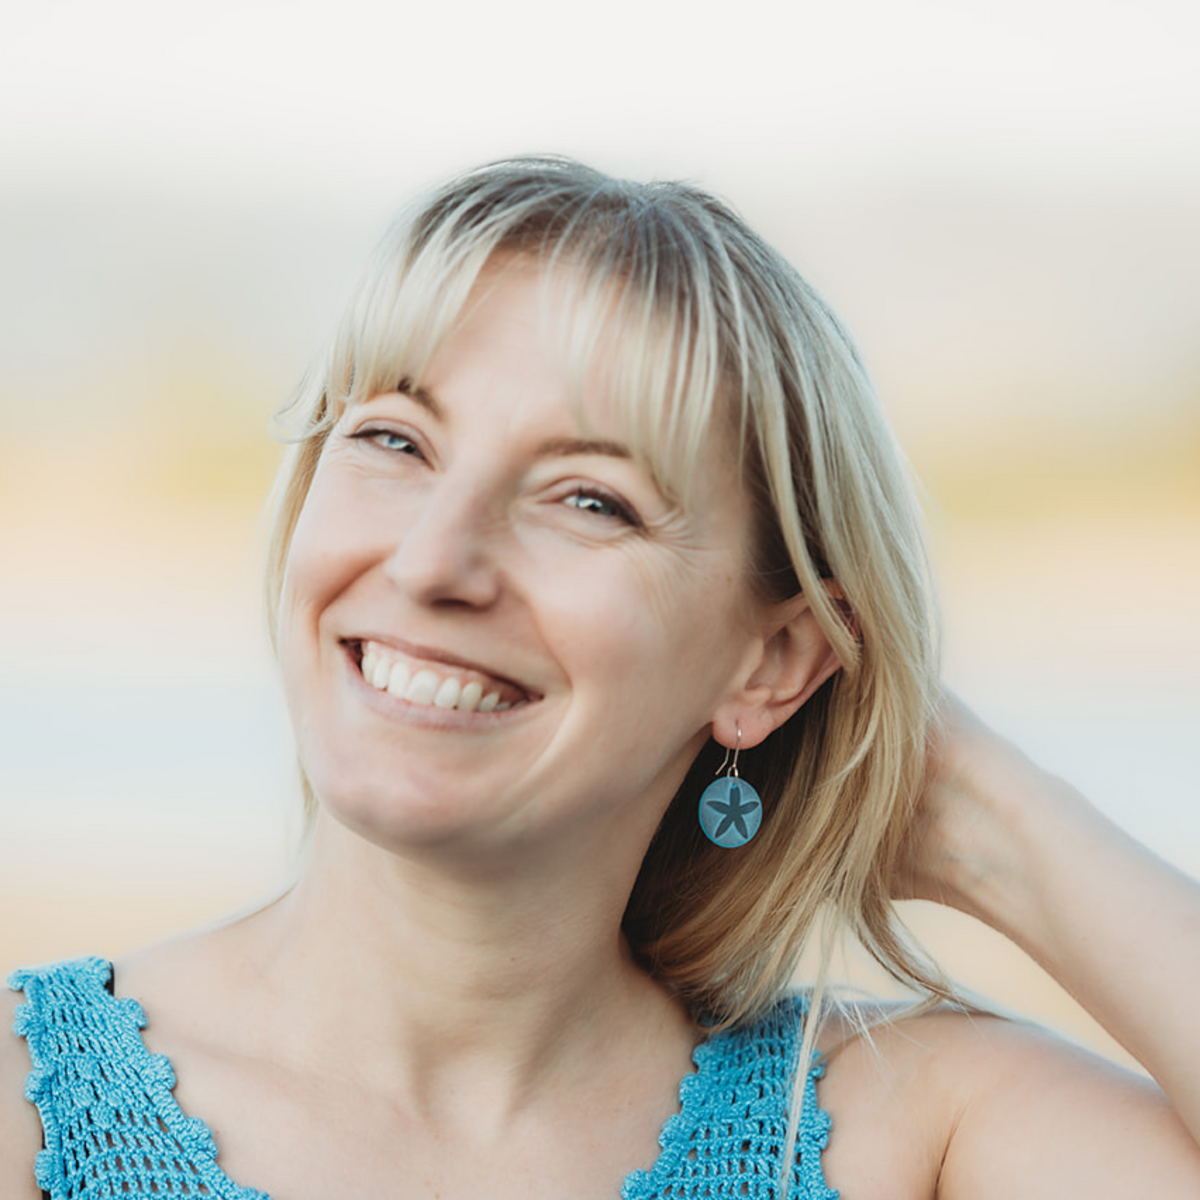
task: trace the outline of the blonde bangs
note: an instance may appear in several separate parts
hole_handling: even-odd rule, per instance
[[[693,311],[691,305],[666,303],[656,291],[653,274],[647,281],[630,274],[630,264],[610,253],[600,262],[555,254],[558,264],[569,260],[575,265],[548,277],[561,282],[549,290],[553,339],[563,347],[566,390],[585,435],[594,419],[595,405],[611,413],[622,440],[665,497],[675,504],[688,505],[701,481],[698,475],[715,428],[722,419],[723,379],[706,348],[714,343],[703,326],[711,321],[711,313]]]

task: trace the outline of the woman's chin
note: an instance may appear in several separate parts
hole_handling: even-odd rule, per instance
[[[375,845],[403,857],[424,851],[452,853],[499,851],[512,839],[514,821],[495,809],[494,795],[462,794],[460,779],[457,790],[447,787],[414,788],[409,780],[402,791],[393,784],[387,789],[365,786],[348,791],[344,777],[335,792],[320,792],[321,813],[336,824]]]

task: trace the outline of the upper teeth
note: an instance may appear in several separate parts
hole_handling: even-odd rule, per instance
[[[377,689],[414,704],[471,712],[503,711],[513,706],[509,701],[501,701],[499,691],[490,690],[485,693],[483,684],[473,679],[465,683],[453,674],[442,675],[426,666],[413,671],[405,662],[392,660],[376,643],[364,643],[361,670],[364,679]]]

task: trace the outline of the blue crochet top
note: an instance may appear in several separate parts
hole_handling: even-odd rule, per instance
[[[24,1093],[41,1114],[45,1148],[37,1154],[36,1182],[54,1200],[142,1196],[217,1197],[221,1200],[270,1200],[264,1193],[236,1184],[219,1168],[215,1143],[204,1121],[184,1115],[173,1099],[174,1072],[166,1056],[150,1054],[139,1033],[148,1021],[138,1002],[110,994],[111,965],[96,957],[13,973],[8,986],[25,993],[26,1002],[17,1007],[14,1030],[27,1040],[32,1066]],[[787,1127],[790,1097],[806,1004],[800,998],[783,1001],[756,1024],[717,1033],[694,1050],[695,1071],[680,1082],[680,1110],[668,1119],[659,1137],[661,1151],[654,1167],[627,1175],[620,1200],[712,1200],[735,1196],[742,1200],[776,1200]],[[789,1200],[837,1200],[838,1194],[825,1185],[820,1158],[829,1136],[830,1119],[817,1105],[816,1082],[823,1069],[819,1064],[806,1073]]]

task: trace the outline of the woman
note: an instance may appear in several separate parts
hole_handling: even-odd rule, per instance
[[[93,959],[14,975],[25,998],[4,1051],[0,1167],[5,1197],[126,1195],[488,1197],[842,1196],[852,1198],[1195,1195],[1200,1176],[1200,1046],[1189,1004],[1200,988],[1198,888],[1135,848],[1060,782],[1047,777],[939,693],[930,597],[916,506],[858,357],[833,315],[782,260],[714,199],[686,187],[621,183],[564,160],[498,163],[459,178],[415,206],[384,241],[326,358],[294,405],[298,426],[281,480],[270,576],[271,612],[313,828],[298,883],[261,912],[109,964]],[[1023,1027],[945,1004],[950,989],[905,941],[889,904],[898,895],[934,898],[979,916],[1039,958],[1155,1076],[1162,1090]],[[823,928],[847,927],[925,1002],[900,1018],[827,1003],[823,979],[797,999],[786,995],[803,944]]]

